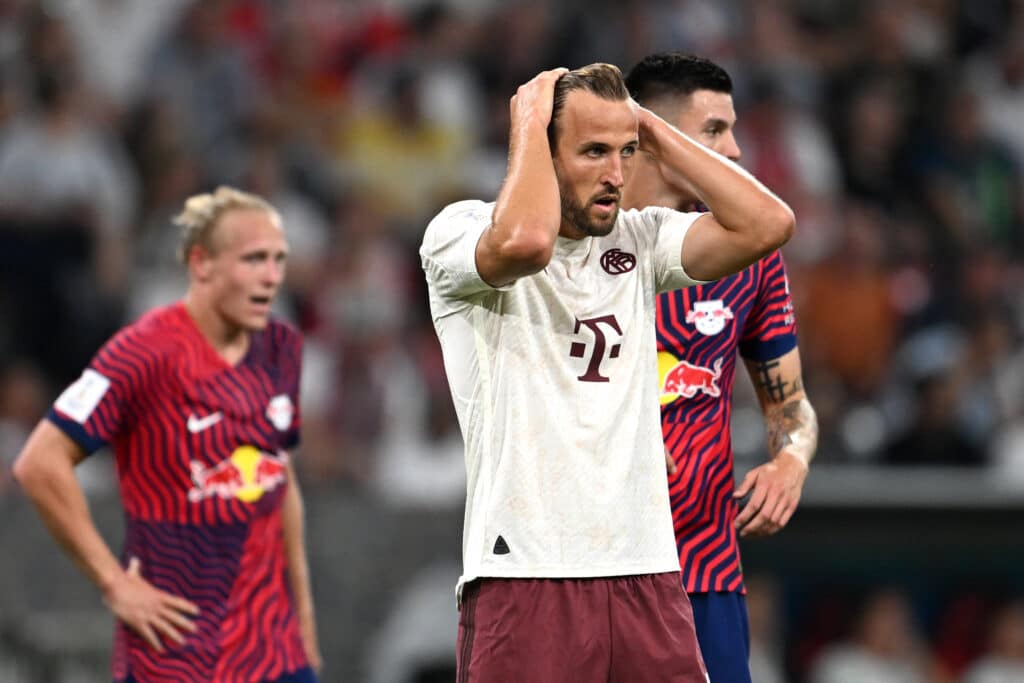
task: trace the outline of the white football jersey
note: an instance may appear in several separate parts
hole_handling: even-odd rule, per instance
[[[483,281],[476,270],[475,250],[481,234],[491,225],[494,204],[470,200],[449,205],[428,225],[420,253],[427,279],[433,321],[443,349],[446,371],[465,443],[467,494],[461,584],[478,577],[598,577],[679,571],[670,509],[660,419],[655,333],[656,293],[697,283],[684,272],[680,262],[682,241],[698,216],[655,207],[620,212],[614,230],[607,236],[574,240],[558,237],[551,261],[543,271],[496,289]]]

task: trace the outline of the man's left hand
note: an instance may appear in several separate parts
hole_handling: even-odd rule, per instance
[[[808,464],[798,455],[783,448],[774,459],[749,471],[733,495],[736,500],[750,494],[750,499],[737,516],[734,525],[743,537],[760,537],[772,535],[785,527],[796,509],[800,499],[803,485],[808,473]]]

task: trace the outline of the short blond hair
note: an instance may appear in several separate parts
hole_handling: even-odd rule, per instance
[[[186,264],[192,247],[199,245],[212,251],[212,236],[219,219],[226,213],[233,210],[262,210],[273,216],[280,225],[280,215],[274,207],[262,197],[227,186],[219,186],[214,192],[194,195],[186,200],[182,212],[173,219],[174,224],[181,228],[181,236],[178,251],[178,258],[181,263]]]

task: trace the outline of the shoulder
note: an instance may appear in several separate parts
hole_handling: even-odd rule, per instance
[[[673,228],[686,229],[698,219],[707,214],[699,212],[682,212],[666,207],[651,206],[641,209],[630,209],[621,211],[618,224],[628,232],[639,233],[651,235],[657,234],[662,228]]]
[[[781,250],[776,249],[772,252],[762,257],[759,261],[760,264],[767,268],[780,268],[785,269],[785,265]]]
[[[620,225],[631,228],[639,226],[650,225],[658,225],[665,220],[665,214],[672,210],[662,207],[651,206],[640,209],[634,208],[621,210],[619,216]]]
[[[656,206],[649,206],[641,209],[634,208],[622,210],[620,214],[623,221],[630,224],[660,225],[675,220],[685,220],[691,222],[707,212],[685,212],[666,207]]]
[[[301,348],[303,344],[303,334],[299,329],[290,323],[280,319],[275,318],[271,318],[265,331],[273,346],[287,352],[298,352]]]
[[[476,268],[475,251],[481,237],[493,221],[494,204],[476,200],[465,200],[446,206],[427,226],[419,252],[422,266],[426,274],[428,285],[435,288],[446,298],[462,298],[474,292],[484,289],[491,289],[480,278]]]
[[[787,270],[781,251],[775,250],[750,266],[748,268],[759,270],[762,278],[768,286],[781,287],[788,290]]]
[[[456,219],[479,220],[490,220],[495,203],[474,199],[468,199],[455,202],[447,205],[438,213],[433,222],[440,220],[452,220]]]
[[[181,355],[188,340],[179,331],[179,325],[174,322],[174,314],[171,306],[151,310],[118,331],[97,352],[90,364],[90,368],[118,387],[133,391],[147,385],[156,377],[167,377],[165,370],[180,366],[176,361]]]
[[[620,211],[616,223],[616,229],[610,236],[613,240],[625,242],[642,243],[652,241],[661,222],[660,212],[660,207],[648,207],[643,209],[625,209]]]
[[[471,226],[485,226],[491,224],[495,202],[485,202],[481,200],[464,200],[447,205],[428,224],[424,242],[433,235],[453,231],[460,231]]]
[[[250,341],[250,349],[246,356],[246,363],[273,369],[274,374],[297,377],[301,371],[303,347],[303,334],[289,323],[272,317],[265,328],[251,334]]]
[[[106,344],[105,349],[110,353],[149,359],[156,359],[174,355],[182,348],[184,332],[179,309],[180,303],[168,306],[152,309],[133,322],[124,327]]]

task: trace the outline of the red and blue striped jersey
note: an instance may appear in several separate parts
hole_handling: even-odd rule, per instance
[[[298,332],[276,320],[251,336],[246,356],[235,366],[227,364],[202,335],[181,303],[152,311],[119,332],[101,348],[81,377],[59,397],[47,416],[89,454],[107,444],[113,451],[127,523],[123,558],[139,557],[142,575],[154,586],[198,604],[197,633],[187,635],[183,647],[165,639],[165,653],[154,652],[140,637],[119,622],[115,633],[113,671],[116,680],[181,682],[208,681],[245,683],[270,680],[307,665],[287,580],[281,508],[287,485],[286,450],[298,444],[299,430],[298,396],[302,339]]]
[[[765,361],[778,358],[796,347],[796,327],[782,253],[776,251],[740,272],[711,283],[660,294],[657,309],[657,341],[664,441],[677,466],[677,473],[669,476],[670,498],[683,582],[687,592],[744,591],[737,536],[733,524],[739,508],[732,496],[734,488],[734,465],[730,432],[731,398],[738,351],[746,359]]]

